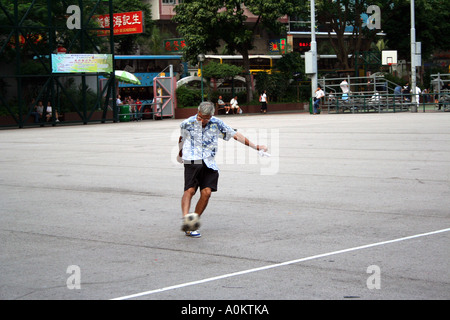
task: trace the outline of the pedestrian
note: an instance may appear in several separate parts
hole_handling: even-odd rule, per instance
[[[262,94],[260,96],[259,100],[261,104],[261,113],[267,113],[267,103],[268,101],[266,91],[265,89]]]
[[[319,85],[316,90],[315,93],[313,109],[313,113],[316,114],[318,113],[318,111],[320,103],[320,99],[324,97],[325,96],[324,92]]]
[[[122,99],[121,101],[121,97],[122,96],[118,95],[117,94],[116,105],[118,105],[118,106],[123,104]]]
[[[421,89],[416,84],[416,86],[415,90],[411,89],[411,93],[415,95],[415,104],[419,105],[420,103],[420,96],[422,93]]]
[[[200,190],[200,197],[195,208],[195,213],[201,216],[206,208],[212,192],[216,192],[218,183],[219,173],[215,158],[218,146],[218,139],[221,138],[227,141],[232,138],[253,149],[267,151],[266,145],[256,145],[243,135],[226,124],[220,119],[213,116],[215,108],[213,103],[209,102],[203,102],[199,105],[197,114],[183,121],[180,126],[181,130],[181,135],[179,139],[179,144],[180,150],[178,156],[178,160],[184,164],[184,191],[181,202],[182,215],[183,217],[190,212],[191,200],[199,188]],[[201,237],[200,231],[185,231],[186,236],[195,237]]]

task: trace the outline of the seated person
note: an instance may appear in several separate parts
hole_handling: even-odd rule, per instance
[[[52,117],[52,107],[50,102],[49,101],[46,109],[46,118],[47,122],[51,121]],[[58,122],[59,122],[59,116],[57,111],[55,109],[55,119],[56,117],[55,121]]]
[[[44,109],[43,102],[40,100],[36,106],[34,107],[35,109],[35,111],[31,113],[35,118],[35,123],[38,123],[40,119],[42,116]]]
[[[232,110],[233,108],[233,113],[238,113],[239,115],[240,111],[240,108],[238,104],[237,97],[236,95],[232,100],[231,98],[230,105]]]
[[[230,108],[229,104],[227,104],[222,100],[222,96],[219,96],[217,104],[218,104],[218,108],[219,110],[221,109],[225,109],[226,113],[227,115],[228,113],[230,109]]]

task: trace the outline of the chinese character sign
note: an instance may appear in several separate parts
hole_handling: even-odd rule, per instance
[[[184,39],[180,38],[178,39],[170,39],[164,40],[164,45],[166,53],[167,52],[177,53],[178,52],[182,52],[186,46],[185,41]]]
[[[113,14],[113,23],[114,35],[122,35],[139,33],[143,33],[143,15],[142,11],[133,12],[117,13]],[[99,27],[101,28],[110,29],[110,15],[99,15],[95,17],[99,23]],[[99,31],[98,36],[105,36],[109,35],[109,30],[105,30],[103,31]]]

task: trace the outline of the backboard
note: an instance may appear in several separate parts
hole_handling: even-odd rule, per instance
[[[383,50],[382,53],[382,65],[396,65],[397,63],[397,50]]]

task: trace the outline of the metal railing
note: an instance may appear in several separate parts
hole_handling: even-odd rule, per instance
[[[322,109],[327,109],[328,113],[361,113],[376,112],[380,113],[387,112],[401,112],[410,111],[412,106],[412,94],[380,94],[376,92],[374,93],[352,94],[346,95],[341,93],[339,94],[334,93],[330,94],[326,94],[322,102]],[[422,112],[441,111],[450,111],[450,92],[443,91],[441,94],[429,93],[416,95],[416,101],[417,110]]]

